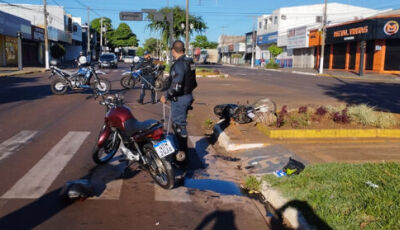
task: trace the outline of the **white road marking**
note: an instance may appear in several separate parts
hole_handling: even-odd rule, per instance
[[[40,197],[45,194],[45,193],[52,183],[78,150],[90,132],[77,132],[71,131],[60,141],[31,169],[9,190],[1,198],[28,198],[35,199]]]
[[[91,176],[91,183],[93,183],[95,187],[99,187],[96,185],[106,186],[104,191],[101,192],[100,196],[96,197],[92,197],[88,199],[103,200],[119,200],[123,183],[123,179],[120,178],[124,172],[127,166],[126,162],[118,162],[119,156],[114,157],[115,161],[107,164],[98,166]],[[119,152],[115,155],[120,155],[121,153]]]
[[[38,132],[39,131],[24,130],[0,144],[0,161],[6,158],[14,153],[21,147],[25,144],[29,142]]]
[[[156,184],[154,185],[155,195],[155,201],[172,202],[190,202],[192,201],[190,196],[188,193],[188,189],[184,187],[180,187],[170,190],[166,190],[160,187],[160,186]]]

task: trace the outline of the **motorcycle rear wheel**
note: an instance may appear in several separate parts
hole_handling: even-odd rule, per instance
[[[116,133],[111,133],[103,146],[104,147],[98,147],[97,143],[93,149],[92,158],[96,164],[104,164],[110,161],[116,153],[118,151],[120,143],[120,138],[117,136],[114,141],[114,135],[116,135]]]
[[[129,74],[128,76],[124,76],[120,81],[121,85],[122,86],[126,89],[131,89],[135,86],[136,82],[135,78],[134,80]]]
[[[175,185],[175,183],[173,169],[170,163],[164,158],[160,158],[151,144],[145,144],[143,147],[143,151],[144,153],[147,157],[149,161],[148,171],[155,182],[161,187],[165,189],[172,189]]]
[[[51,90],[54,94],[58,95],[62,95],[66,93],[68,89],[68,85],[66,84],[64,80],[60,79],[55,79],[51,84]]]

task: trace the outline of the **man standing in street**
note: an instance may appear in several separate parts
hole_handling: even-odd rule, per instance
[[[144,57],[136,68],[141,69],[143,74],[143,78],[141,81],[141,90],[140,97],[138,101],[138,103],[143,104],[143,102],[145,95],[145,90],[148,89],[151,91],[151,101],[154,105],[156,102],[154,85],[155,83],[155,77],[153,73],[152,74],[154,67],[153,60],[149,51],[144,51]]]
[[[195,66],[193,60],[185,56],[184,42],[177,40],[173,43],[172,52],[175,62],[170,69],[170,75],[172,79],[170,87],[160,99],[161,103],[166,103],[169,99],[171,102],[171,116],[173,128],[178,141],[178,148],[179,152],[176,156],[177,161],[187,165],[187,154],[188,146],[187,142],[188,138],[187,127],[187,115],[189,108],[190,110],[194,99],[192,93],[197,86],[195,70]]]

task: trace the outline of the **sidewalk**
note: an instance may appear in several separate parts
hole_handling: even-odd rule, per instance
[[[21,75],[35,73],[44,72],[46,71],[45,68],[39,67],[26,67],[22,69],[24,70],[19,71],[17,67],[0,67],[0,77],[4,77],[11,76]]]
[[[349,79],[361,80],[384,81],[389,81],[400,82],[400,75],[388,74],[383,74],[368,72],[364,72],[364,75],[362,77],[357,74],[359,73],[340,70],[332,70],[324,69],[324,74],[319,74],[317,69],[299,68],[292,68],[270,69],[266,69],[258,66],[253,69],[258,69],[262,70],[280,72],[291,73],[295,74],[315,76],[322,77],[331,77]],[[239,65],[223,64],[224,66],[237,67],[252,69],[249,65]]]

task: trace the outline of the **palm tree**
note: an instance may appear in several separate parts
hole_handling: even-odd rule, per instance
[[[173,33],[174,38],[179,38],[185,36],[185,29],[181,27],[181,23],[185,23],[186,19],[185,17],[186,13],[185,10],[178,6],[173,7],[175,8],[170,8],[166,7],[161,9],[162,10],[158,11],[164,14],[164,21],[155,21],[153,15],[149,14],[148,18],[151,22],[147,27],[152,31],[162,32],[162,40],[166,45],[169,37],[169,24],[165,16],[172,11],[174,16],[173,28],[174,34]],[[201,17],[197,17],[195,16],[189,15],[189,24],[193,24],[193,28],[189,29],[191,35],[195,31],[200,33],[204,31],[208,28],[205,23]]]

